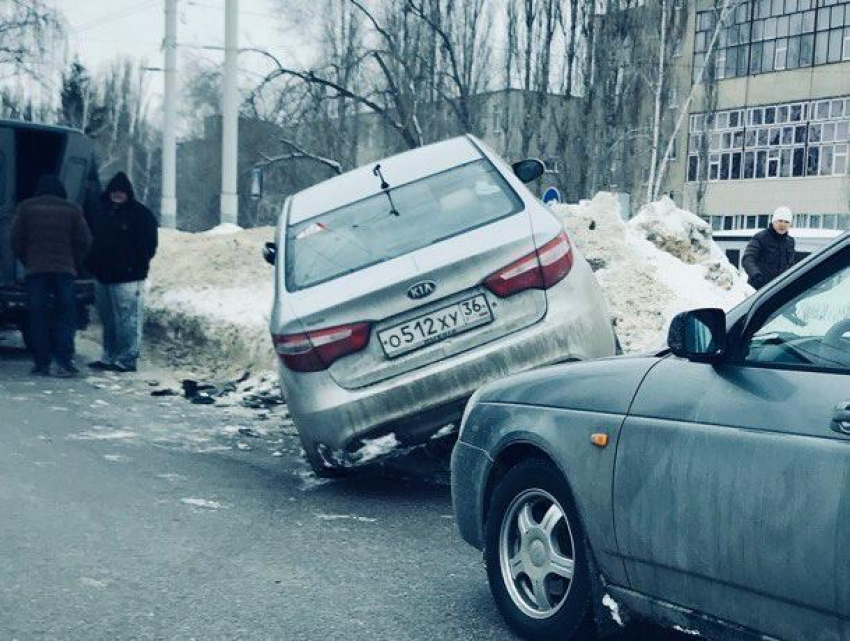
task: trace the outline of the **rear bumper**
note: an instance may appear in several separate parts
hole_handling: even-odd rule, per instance
[[[28,296],[25,285],[20,283],[0,285],[0,323],[16,325],[23,321],[26,316],[28,303]],[[94,303],[95,296],[94,291],[94,281],[85,279],[75,281],[75,291],[78,310],[84,310],[83,314],[78,314],[78,324],[82,327],[86,326],[89,320],[87,308]]]
[[[613,355],[615,350],[613,330],[602,295],[586,264],[582,260],[570,285],[556,287],[547,292],[549,303],[546,317],[536,324],[508,336],[395,378],[361,389],[347,390],[336,384],[327,372],[295,374],[281,367],[280,374],[292,417],[311,458],[320,458],[337,465],[357,464],[356,452],[364,440],[393,433],[403,445],[413,435],[425,437],[442,426],[459,420],[466,400],[481,386],[509,375],[573,359],[582,360]]]

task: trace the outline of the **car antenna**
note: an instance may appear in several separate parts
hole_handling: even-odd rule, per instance
[[[382,173],[380,164],[376,164],[373,170],[373,175],[380,178],[381,182],[380,188],[382,189],[387,196],[391,206],[390,215],[399,216],[400,214],[396,208],[390,191],[391,187],[384,177]]]

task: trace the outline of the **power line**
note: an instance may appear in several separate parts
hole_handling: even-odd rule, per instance
[[[72,26],[71,29],[75,34],[79,34],[85,31],[105,25],[117,20],[135,15],[147,9],[156,6],[148,0],[122,9],[100,17],[83,24],[76,28]]]
[[[224,5],[216,5],[198,1],[196,0],[187,0],[187,4],[190,6],[205,8],[215,9],[220,11],[224,9]],[[276,14],[264,12],[245,10],[240,8],[239,13],[242,15],[250,15],[268,18],[280,18],[280,14]]]

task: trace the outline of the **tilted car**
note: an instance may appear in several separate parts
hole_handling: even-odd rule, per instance
[[[680,314],[670,324],[668,351],[652,356],[615,358],[537,370],[484,387],[469,400],[452,460],[452,492],[458,526],[465,541],[484,551],[491,592],[504,618],[520,635],[532,639],[573,639],[598,622],[625,618],[632,613],[709,638],[759,638],[847,641],[850,635],[850,235],[846,233],[728,313],[708,309]]]
[[[552,213],[527,189],[518,175],[529,181],[542,173],[540,161],[522,161],[512,168],[473,136],[464,136],[399,154],[322,182],[288,198],[278,226],[276,243],[267,248],[267,259],[276,263],[276,292],[270,329],[279,359],[281,384],[309,461],[318,474],[337,474],[365,460],[363,445],[375,439],[404,445],[425,440],[445,425],[459,420],[469,396],[486,382],[542,365],[614,354],[616,341],[604,297],[590,268]]]

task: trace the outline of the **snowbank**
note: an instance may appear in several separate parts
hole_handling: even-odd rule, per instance
[[[611,193],[600,193],[591,201],[583,201],[576,205],[557,205],[552,208],[596,272],[596,276],[606,293],[624,351],[635,352],[650,350],[663,345],[670,319],[678,312],[700,307],[718,307],[729,310],[753,291],[712,240],[710,227],[694,214],[680,209],[668,197],[646,206],[628,223],[623,221],[618,200]]]
[[[155,359],[180,370],[193,371],[222,378],[249,370],[254,372],[274,369],[274,358],[268,328],[273,292],[273,270],[261,257],[262,244],[274,238],[274,228],[267,227],[249,230],[230,229],[227,233],[208,233],[193,234],[170,230],[161,230],[159,251],[152,264],[147,297],[146,328],[149,349]]]
[[[229,228],[213,233],[191,234],[163,229],[160,250],[152,265],[146,326],[148,346],[154,358],[174,368],[222,380],[249,370],[254,374],[274,369],[274,354],[267,330],[273,295],[273,270],[261,257],[262,244],[275,236],[272,227],[247,230]],[[592,200],[553,208],[592,267],[608,298],[625,352],[652,349],[664,344],[666,327],[674,313],[696,307],[730,308],[753,292],[713,242],[708,224],[666,199],[649,205],[628,223],[622,221],[618,202],[612,194],[601,193]]]

